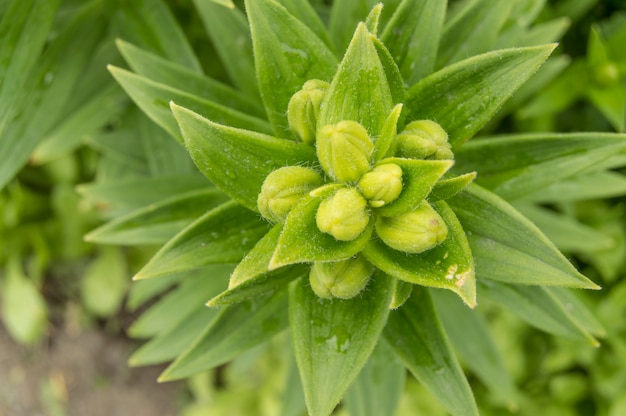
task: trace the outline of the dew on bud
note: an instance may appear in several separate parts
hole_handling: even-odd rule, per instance
[[[404,157],[418,159],[452,159],[454,158],[448,138],[448,136],[444,129],[436,122],[429,120],[419,120],[409,123],[403,131],[398,135],[397,142],[397,153],[400,157]]]
[[[409,253],[419,253],[433,248],[438,245],[446,239],[448,232],[447,226],[439,214],[424,200],[414,211],[393,217],[378,217],[375,225],[377,234],[385,244],[394,249]]]
[[[390,203],[398,198],[402,191],[402,169],[397,164],[391,163],[388,163],[377,166],[369,172],[365,173],[358,182],[358,186],[363,196],[367,199],[370,206],[375,207],[380,207]]]
[[[316,128],[320,106],[325,93],[329,86],[327,82],[319,80],[314,79],[306,81],[301,90],[300,90],[293,95],[288,104],[287,116],[290,129],[305,143],[309,144],[313,144],[315,140]]]
[[[336,239],[342,241],[351,241],[357,238],[365,229],[369,222],[369,214],[367,211],[367,202],[357,189],[353,188],[343,188],[338,190],[335,194],[323,200],[320,205],[316,214],[316,223],[319,230],[323,232],[331,235]]]
[[[287,166],[276,170],[269,174],[264,181],[257,199],[257,206],[262,216],[267,219],[273,222],[284,222],[287,216],[290,211],[300,198],[306,195],[312,190],[324,184],[324,182],[320,174],[312,169],[296,166]]]
[[[309,275],[309,281],[312,289],[320,298],[333,298],[350,299],[357,295],[365,288],[371,277],[374,271],[374,267],[361,256],[357,256],[346,260],[331,262],[314,262]]]
[[[320,163],[329,176],[341,182],[353,182],[358,180],[362,174],[370,170],[370,163],[374,147],[373,143],[364,127],[356,121],[345,120],[333,125],[326,125],[318,131],[316,140],[317,154]]]

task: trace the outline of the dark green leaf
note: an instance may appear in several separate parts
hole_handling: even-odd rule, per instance
[[[172,103],[172,110],[180,126],[188,149],[192,158],[198,167],[212,182],[238,202],[250,209],[257,211],[257,198],[266,177],[273,171],[284,166],[316,162],[315,149],[306,144],[287,141],[251,131],[243,130],[214,123],[189,110]]]
[[[389,311],[388,307],[392,292],[392,280],[383,274],[379,273],[374,275],[367,289],[359,296],[349,300],[327,300],[319,298],[310,288],[306,279],[293,282],[290,287],[289,300],[289,321],[296,360],[299,368],[308,409],[311,416],[328,416],[365,365],[376,344],[385,324]]]
[[[564,286],[595,289],[599,287],[577,271],[543,234],[537,227],[505,201],[494,194],[472,183],[448,202],[458,217],[467,235],[476,266],[476,273],[479,279],[488,279],[520,284]]]
[[[402,307],[390,313],[388,322],[384,332],[384,337],[411,372],[439,401],[453,415],[465,416],[470,415],[479,415],[471,389],[456,358],[449,345],[434,308],[428,290],[422,287],[416,286],[411,297]]]
[[[556,45],[545,45],[545,46],[500,50],[473,57],[444,68],[423,79],[408,90],[405,107],[408,111],[407,122],[420,119],[430,119],[440,124],[448,134],[453,148],[457,148],[477,132],[496,112],[505,101],[535,72],[553,50]]]

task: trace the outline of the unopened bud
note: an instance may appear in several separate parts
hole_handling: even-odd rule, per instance
[[[356,121],[346,120],[333,125],[327,125],[321,128],[317,135],[316,142],[318,159],[326,172],[335,179],[341,182],[353,182],[359,179],[362,174],[370,170],[370,162],[374,146],[365,128]]]
[[[368,201],[370,206],[375,207],[380,207],[396,200],[402,191],[402,169],[397,164],[391,163],[388,163],[377,166],[369,172],[365,173],[358,182],[358,186],[362,194]]]
[[[620,79],[620,75],[618,66],[612,61],[608,61],[594,68],[593,73],[593,77],[597,84],[602,87],[608,87],[614,85],[618,83]]]
[[[311,287],[318,296],[324,298],[335,298],[348,299],[352,298],[358,294],[365,288],[371,277],[374,271],[374,267],[361,256],[357,256],[346,260],[331,262],[314,262],[310,272],[309,279]]]
[[[369,215],[367,211],[367,202],[357,189],[353,188],[343,188],[338,190],[335,194],[323,200],[320,205],[316,214],[316,223],[319,230],[323,232],[331,235],[336,239],[342,241],[351,241],[355,239],[364,231],[368,224],[369,220]]]
[[[296,166],[290,166],[281,168],[270,173],[266,178],[257,199],[257,206],[262,216],[267,219],[273,222],[284,222],[289,212],[301,197],[306,195],[312,190],[324,184],[324,182],[320,174],[312,169]]]
[[[429,120],[418,120],[408,124],[403,132],[398,135],[397,142],[398,150],[397,148],[398,156],[416,159],[453,159],[454,157],[448,140],[448,136],[444,129],[436,122]]]
[[[287,116],[290,129],[304,142],[311,145],[315,140],[316,127],[320,106],[325,93],[329,86],[327,82],[315,79],[306,82],[301,89],[292,96],[288,104],[288,109]]]
[[[397,250],[409,253],[419,253],[433,248],[445,240],[448,232],[446,224],[441,217],[428,203],[424,201],[414,211],[393,217],[378,217],[376,224],[376,232],[383,242],[390,247]]]

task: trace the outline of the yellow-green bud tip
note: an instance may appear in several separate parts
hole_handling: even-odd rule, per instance
[[[366,286],[370,279],[374,271],[374,267],[361,256],[358,256],[350,259],[334,262],[315,262],[310,270],[309,281],[312,289],[319,297],[326,298],[334,298],[349,299],[354,297],[360,293]]]
[[[420,120],[409,123],[404,130],[398,135],[397,144],[398,148],[397,151],[399,156],[404,157],[418,159],[453,159],[454,157],[448,140],[448,136],[444,129],[437,123],[430,120]]]
[[[329,176],[341,182],[353,182],[358,180],[362,174],[370,170],[370,161],[374,149],[374,145],[365,128],[357,122],[349,120],[345,120],[333,125],[326,125],[318,131],[316,140],[317,154],[320,163]]]
[[[448,232],[447,227],[441,216],[425,201],[420,204],[416,210],[394,217],[378,217],[376,224],[376,231],[381,240],[390,247],[397,250],[409,253],[419,253],[433,248],[438,245],[446,239]]]
[[[398,198],[402,191],[402,169],[396,164],[392,163],[388,163],[377,166],[369,172],[365,173],[358,182],[358,186],[363,196],[367,199],[370,206],[375,207],[380,207],[390,203]]]
[[[369,220],[369,215],[367,211],[367,202],[357,189],[353,188],[343,188],[338,190],[335,194],[323,200],[320,205],[316,214],[316,223],[319,230],[323,232],[331,235],[336,239],[342,241],[351,241],[355,239],[364,231],[368,224]]]
[[[306,82],[301,89],[292,96],[288,104],[287,116],[290,129],[305,143],[312,144],[315,140],[316,127],[320,106],[326,91],[329,87],[329,83],[319,80],[313,79]]]
[[[289,212],[299,199],[324,183],[320,174],[314,170],[307,168],[296,166],[287,166],[274,171],[267,176],[262,186],[257,199],[257,206],[262,216],[267,219],[273,222],[284,222]]]

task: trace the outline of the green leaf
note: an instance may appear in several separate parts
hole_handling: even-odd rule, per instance
[[[452,415],[479,415],[471,389],[456,358],[449,345],[434,308],[428,290],[422,287],[416,286],[411,297],[402,307],[390,313],[388,321],[384,331],[385,338],[409,370],[438,400]]]
[[[590,100],[611,123],[614,128],[620,132],[624,132],[626,125],[626,88],[622,85],[618,84],[608,88],[592,88],[587,91],[587,94]]]
[[[478,174],[475,172],[470,173],[446,179],[439,180],[435,185],[428,196],[428,202],[435,202],[441,200],[446,200],[454,196],[472,182]]]
[[[92,231],[85,236],[86,241],[102,244],[134,245],[149,244],[163,244],[198,217],[220,204],[225,202],[229,199],[220,191],[214,188],[180,194],[116,218],[112,221]]]
[[[225,307],[219,313],[212,323],[201,336],[196,339],[195,343],[174,361],[159,377],[159,381],[170,381],[183,378],[210,369],[227,362],[241,353],[270,339],[287,327],[287,292],[286,288],[269,295],[263,296],[252,300]]]
[[[333,2],[329,22],[329,31],[331,39],[334,40],[336,51],[343,51],[349,43],[353,35],[353,28],[357,26],[360,22],[364,22],[370,11],[379,1],[375,0],[354,1],[350,0],[341,0]]]
[[[476,303],[474,268],[472,257],[466,236],[453,211],[442,200],[433,205],[445,222],[448,228],[448,235],[445,241],[434,248],[419,254],[410,254],[392,249],[377,239],[372,239],[363,250],[364,257],[379,269],[396,278],[413,284],[448,289],[458,294],[470,307],[474,307]]]
[[[498,37],[500,30],[507,20],[515,1],[505,2],[492,2],[488,0],[477,0],[464,2],[469,5],[446,21],[439,46],[439,54],[437,58],[437,66],[441,68],[463,59],[491,50]]]
[[[499,50],[472,57],[444,68],[423,79],[408,90],[405,106],[408,110],[407,122],[422,119],[434,120],[441,125],[448,134],[453,148],[457,148],[477,132],[496,112],[507,99],[535,72],[553,50],[555,45]]]
[[[178,274],[173,274],[157,279],[150,279],[133,282],[130,287],[126,304],[127,310],[133,312],[150,300],[169,290],[193,272],[186,271]]]
[[[476,273],[479,279],[487,279],[520,284],[562,286],[595,289],[599,289],[597,285],[578,272],[542,233],[537,227],[505,201],[494,194],[474,184],[471,184],[461,192],[447,201],[455,212],[467,235],[476,266]]]
[[[399,68],[391,54],[385,45],[377,38],[374,35],[370,34],[371,39],[377,52],[383,68],[387,82],[388,82],[392,98],[392,102],[395,104],[403,103],[405,101],[406,87]]]
[[[257,211],[257,198],[266,177],[273,171],[284,166],[312,163],[317,160],[313,146],[279,139],[259,133],[239,129],[214,123],[187,109],[172,104],[172,110],[180,126],[188,149],[194,162],[208,178],[228,195],[251,210]]]
[[[295,92],[299,90],[308,79],[331,80],[337,65],[336,56],[317,35],[302,22],[292,15],[282,6],[272,0],[245,0],[251,30],[257,74],[261,95],[276,136],[290,138],[294,134],[288,129],[287,112],[288,101]]]
[[[516,208],[542,230],[549,239],[562,251],[593,251],[609,249],[614,246],[614,240],[609,236],[589,226],[585,225],[568,215],[563,215],[542,207],[534,205],[518,204]]]
[[[531,325],[549,333],[579,340],[586,340],[595,346],[599,346],[598,341],[578,323],[571,318],[564,306],[547,288],[540,286],[511,285],[488,280],[479,280],[479,296],[484,296],[495,301],[512,312]]]
[[[386,45],[398,66],[405,81],[408,85],[412,85],[433,71],[445,14],[447,1],[437,0],[403,0],[382,33],[381,40]]]
[[[479,171],[476,182],[504,198],[509,199],[519,198],[531,192],[539,190],[592,166],[626,148],[626,135],[598,133],[543,134],[508,135],[475,140],[463,146],[456,154],[459,171]]]
[[[412,293],[413,288],[413,284],[409,283],[405,281],[396,279],[396,282],[391,302],[389,306],[390,309],[396,309],[400,307],[408,300]]]
[[[231,201],[221,205],[203,215],[178,234],[158,251],[154,256],[135,276],[135,280],[149,278],[201,267],[211,264],[238,262],[267,231],[267,225],[264,221],[260,220],[258,215]]]
[[[252,97],[258,97],[259,92],[256,77],[251,36],[245,15],[235,7],[226,8],[203,0],[194,0],[193,2],[198,12],[203,24],[230,79],[241,91]]]
[[[178,324],[160,332],[160,333],[136,350],[127,361],[131,367],[159,364],[173,360],[182,353],[211,325],[218,314],[219,310],[214,308],[207,308],[202,301],[192,312],[185,316],[183,320]]]
[[[590,333],[599,337],[605,337],[607,334],[603,326],[594,315],[594,314],[580,297],[580,295],[575,291],[565,288],[550,287],[545,289],[557,302],[561,304],[568,315],[579,326]]]
[[[197,170],[185,147],[181,145],[178,141],[172,140],[171,136],[145,116],[143,114],[137,113],[139,115],[138,126],[132,130],[139,130],[143,153],[150,176],[155,177],[159,177],[171,175],[193,175],[202,176]],[[207,181],[207,186],[211,185]]]
[[[371,136],[378,136],[383,128],[386,120],[394,105],[385,72],[369,33],[364,24],[359,24],[353,38],[324,98],[320,110],[318,125],[322,126],[338,123],[344,120],[352,120],[361,123]]]
[[[393,109],[387,118],[379,136],[375,142],[375,147],[374,162],[377,162],[386,157],[391,157],[395,150],[397,135],[397,126],[402,110],[402,104],[397,104]]]
[[[516,388],[512,378],[506,367],[504,358],[492,337],[486,319],[478,310],[470,310],[456,298],[444,291],[436,290],[430,290],[438,313],[446,333],[450,341],[461,360],[473,373],[477,375],[488,388],[500,398],[506,400],[510,409],[515,407]]]
[[[289,264],[319,261],[334,261],[346,259],[360,252],[370,239],[374,224],[371,220],[366,229],[354,241],[339,241],[329,234],[321,232],[316,223],[316,214],[319,206],[324,198],[320,196],[305,196],[296,204],[287,217],[275,251],[269,263],[270,271]]]
[[[524,196],[523,200],[526,200],[540,203],[557,202],[567,202],[616,197],[626,194],[626,179],[623,175],[616,172],[608,171],[602,171],[598,172],[582,172],[572,177],[558,182]]]
[[[374,37],[376,37],[378,32],[378,28],[380,20],[383,4],[378,2],[371,10],[367,16],[364,22],[367,29],[372,35]]]
[[[46,303],[44,299],[32,280],[25,276],[18,257],[13,257],[6,263],[2,292],[2,319],[9,334],[17,341],[23,344],[35,344],[44,336],[48,324]]]
[[[127,267],[126,260],[119,248],[113,247],[103,247],[96,258],[88,265],[80,282],[80,292],[82,301],[86,309],[93,314],[99,317],[108,317],[117,312],[120,308],[130,282]]]
[[[295,17],[297,18],[316,34],[329,48],[331,50],[333,50],[333,46],[328,33],[324,24],[315,10],[308,0],[276,0],[281,4]]]
[[[306,279],[293,282],[290,286],[289,297],[289,321],[296,360],[299,368],[306,401],[309,412],[312,416],[325,416],[329,415],[365,365],[377,342],[387,319],[392,290],[392,280],[381,273],[374,275],[367,290],[362,295],[349,300],[330,300],[320,299],[310,288]]]
[[[122,40],[116,40],[117,47],[134,72],[153,81],[217,103],[260,118],[265,118],[265,112],[260,103],[224,84],[202,75],[185,67],[160,57]]]
[[[402,363],[385,340],[381,337],[368,362],[346,394],[345,403],[350,415],[357,416],[367,416],[396,415],[400,400],[404,387],[406,372]]]
[[[228,277],[233,267],[229,265],[220,265],[200,269],[191,276],[187,278],[174,290],[170,292],[147,310],[132,324],[128,330],[129,335],[135,338],[150,338],[154,336],[171,330],[183,322],[199,306],[203,306],[207,299],[217,294],[226,286]]]
[[[183,142],[180,130],[170,109],[170,102],[175,102],[217,122],[248,129],[269,133],[271,129],[264,120],[246,114],[214,102],[151,80],[114,66],[109,66],[108,69],[118,82],[139,107],[156,123],[179,141]]]
[[[187,40],[183,31],[163,0],[140,0],[130,2],[123,2],[118,5],[119,11],[116,15],[117,28],[122,32],[122,38],[128,39],[132,42],[143,45],[174,62],[201,74],[202,68],[191,46]]]
[[[426,198],[437,182],[443,175],[453,165],[453,161],[447,160],[421,160],[397,158],[388,158],[381,161],[379,164],[393,163],[401,167],[402,171],[402,192],[396,200],[389,204],[376,209],[377,214],[390,217],[413,211]]]
[[[277,224],[261,239],[236,267],[229,281],[228,290],[220,294],[209,301],[208,306],[221,306],[246,300],[273,290],[284,285],[303,274],[309,268],[303,267],[285,267],[269,271],[269,264],[276,247],[283,228],[282,224]]]

